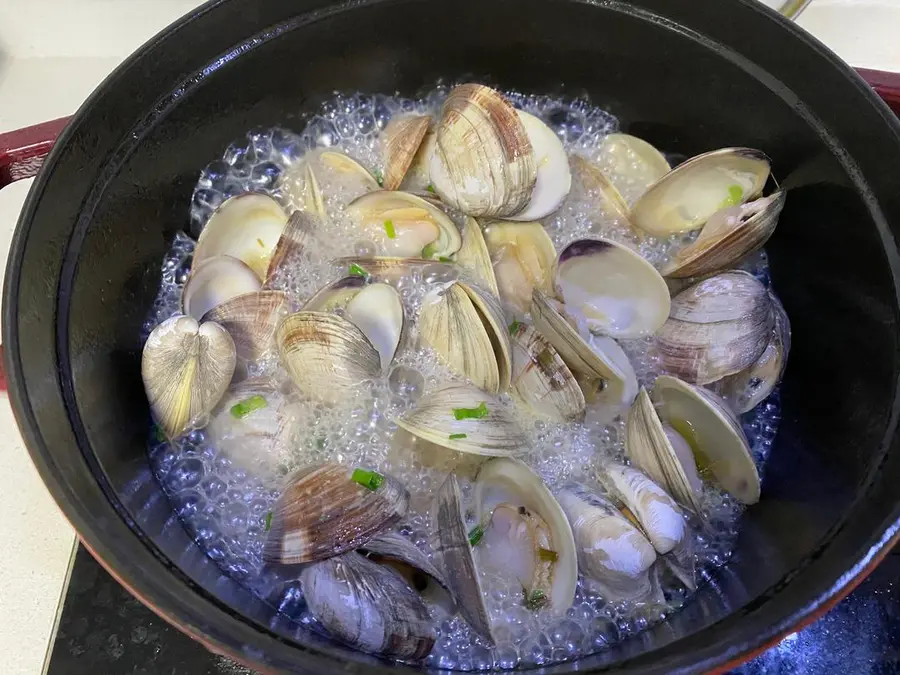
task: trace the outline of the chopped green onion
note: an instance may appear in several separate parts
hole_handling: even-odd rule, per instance
[[[539,548],[538,555],[539,559],[543,561],[552,562],[556,562],[558,559],[558,553],[552,550],[543,548]]]
[[[480,419],[486,417],[489,413],[488,409],[485,402],[481,402],[479,406],[475,408],[454,408],[453,413],[456,420],[473,419]]]
[[[383,187],[384,181],[382,170],[376,169],[372,171],[375,177],[378,184],[378,185]]]
[[[513,335],[518,331],[520,326],[522,325],[518,320],[514,320],[509,326],[509,332],[512,336]]]
[[[353,276],[368,277],[368,272],[358,264],[354,263],[349,266],[349,274]]]
[[[257,240],[256,240],[259,246],[264,248],[266,246],[261,238],[257,238]]]
[[[429,184],[426,188],[427,191],[433,193],[435,193],[435,189],[433,185]]]
[[[545,605],[548,599],[544,591],[538,589],[529,594],[523,588],[524,600],[524,604],[526,608],[532,611],[536,611]]]
[[[463,433],[453,433],[455,434],[450,434],[448,438],[451,440],[456,440],[463,439],[467,438],[467,434]]]
[[[727,208],[735,206],[741,203],[744,193],[743,188],[739,185],[733,184],[727,187],[728,197],[721,203],[720,208]]]
[[[454,261],[450,258],[445,256],[439,256],[437,261],[444,263],[451,263]]]
[[[483,537],[485,533],[484,527],[477,525],[470,530],[468,534],[469,541],[472,547],[477,546]]]
[[[549,347],[544,349],[536,355],[536,360],[539,366],[545,371],[553,371],[555,360],[554,354]]]
[[[424,247],[421,252],[421,257],[424,259],[431,259],[433,256],[437,246],[432,242]]]
[[[273,513],[274,512],[269,511],[266,515],[265,520],[264,531],[268,532],[270,530],[272,521]]]
[[[372,491],[376,490],[381,486],[384,481],[384,476],[374,471],[358,468],[353,471],[352,478],[353,481]]]
[[[262,395],[254,395],[238,403],[231,407],[230,412],[232,416],[239,419],[247,416],[255,411],[267,407],[267,400]]]
[[[386,234],[389,239],[396,239],[396,232],[392,220],[388,219],[384,221],[384,227]]]

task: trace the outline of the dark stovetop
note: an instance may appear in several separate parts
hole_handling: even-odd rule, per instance
[[[56,639],[51,651],[47,675],[253,675],[252,671],[210,653],[159,618],[135,599],[106,573],[82,547],[78,549],[64,603]],[[894,552],[859,588],[824,617],[802,631],[792,635],[767,653],[733,672],[737,675],[816,675],[834,673],[845,675],[883,675],[900,673],[900,588],[900,553]]]

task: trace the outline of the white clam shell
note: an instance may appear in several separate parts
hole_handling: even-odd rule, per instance
[[[492,260],[500,298],[518,312],[524,314],[530,311],[533,291],[537,289],[547,294],[552,294],[552,276],[556,253],[554,245],[542,224],[538,222],[515,222],[487,219],[481,221],[484,231],[485,241]]]
[[[209,312],[236,297],[261,290],[262,285],[258,276],[243,262],[230,256],[217,256],[193,263],[190,275],[182,291],[181,303],[183,312],[199,321]]]
[[[538,118],[518,109],[518,115],[524,127],[533,150],[536,169],[536,180],[530,200],[524,210],[506,217],[512,221],[535,221],[545,217],[558,210],[569,193],[572,181],[568,157],[562,143],[556,134]]]

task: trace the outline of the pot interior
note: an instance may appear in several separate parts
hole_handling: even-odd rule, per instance
[[[773,158],[773,173],[790,192],[778,230],[768,246],[773,282],[793,323],[793,348],[782,390],[782,422],[763,477],[762,501],[746,511],[736,555],[670,620],[577,664],[582,671],[617,664],[631,672],[671,672],[678,667],[701,669],[725,661],[788,629],[849,580],[841,575],[860,568],[898,517],[892,485],[900,473],[892,436],[897,362],[896,251],[886,223],[900,221],[900,195],[888,178],[900,175],[900,141],[884,110],[825,49],[752,2],[741,0],[648,0],[594,4],[565,0],[459,0],[451,4],[410,0],[347,3],[230,0],[211,4],[148,45],[111,77],[78,115],[36,186],[19,228],[7,284],[4,326],[19,419],[45,480],[90,547],[134,590],[195,635],[248,661],[309,672],[330,672],[345,660],[375,671],[385,664],[309,633],[271,605],[228,578],[190,541],[147,465],[149,414],[140,378],[141,330],[160,280],[160,261],[178,231],[188,229],[191,194],[201,168],[252,127],[284,126],[301,132],[305,117],[335,90],[411,94],[436,82],[472,79],[529,92],[587,97],[621,119],[623,130],[684,156],[736,144],[762,149]],[[576,666],[562,664],[546,672],[568,672]]]

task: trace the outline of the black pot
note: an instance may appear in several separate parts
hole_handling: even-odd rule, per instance
[[[324,0],[219,0],[203,6],[148,43],[108,78],[68,125],[32,189],[12,245],[4,290],[3,331],[11,401],[33,459],[50,490],[91,551],[119,580],[163,616],[212,648],[266,670],[314,673],[404,671],[305,632],[221,572],[189,539],[148,468],[145,440],[150,418],[139,375],[141,325],[159,282],[159,263],[177,230],[187,227],[191,192],[201,167],[252,126],[285,125],[300,130],[305,114],[334,90],[410,93],[438,79],[469,77],[529,91],[589,96],[625,121],[626,130],[686,156],[730,144],[762,148],[774,158],[774,173],[790,192],[779,228],[769,246],[774,283],[794,324],[794,346],[783,389],[783,422],[765,472],[762,501],[746,512],[736,556],[681,612],[638,637],[578,663],[580,672],[672,673],[724,668],[801,625],[842,595],[882,556],[900,528],[900,450],[896,434],[898,363],[898,256],[893,234],[900,229],[900,124],[858,76],[815,40],[751,0],[454,0],[369,0],[335,3]],[[546,673],[573,672],[574,664],[561,664]]]

